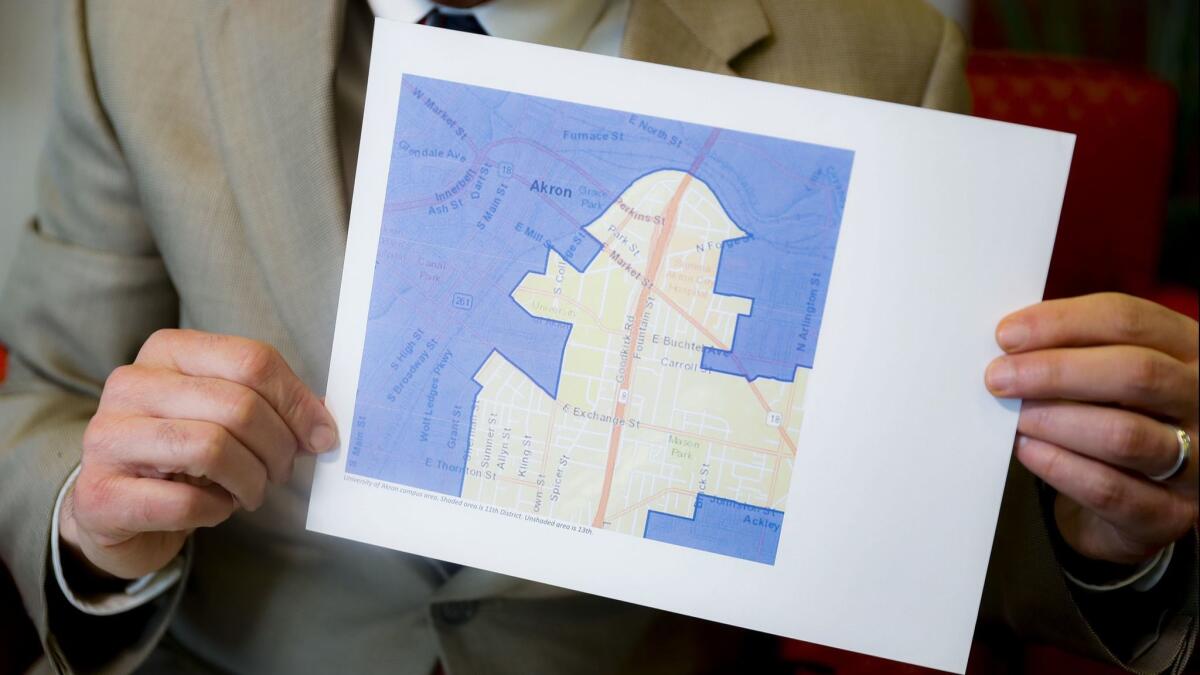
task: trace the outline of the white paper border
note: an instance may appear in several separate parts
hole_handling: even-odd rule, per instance
[[[345,454],[339,449],[318,462],[307,524],[314,530],[587,592],[902,661],[959,672],[965,668],[1016,424],[1017,405],[988,396],[981,381],[985,364],[999,353],[991,332],[1002,314],[1040,300],[1074,141],[1074,136],[891,104],[378,20],[326,403],[349,439],[402,75],[417,75],[853,150],[856,154],[816,359],[806,395],[806,412],[776,563],[774,567],[600,530],[590,537],[343,481]]]

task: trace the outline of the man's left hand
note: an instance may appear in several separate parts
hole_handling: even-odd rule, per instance
[[[997,397],[1025,399],[1019,421],[1016,454],[1019,461],[1058,492],[1054,508],[1056,524],[1065,542],[1086,558],[1131,565],[1140,563],[1188,533],[1198,523],[1196,447],[1185,470],[1162,483],[1148,478],[1171,471],[1180,454],[1179,428],[1188,433],[1194,444],[1198,439],[1200,360],[1197,322],[1149,301],[1118,294],[1099,294],[1040,303],[1003,318],[995,334],[1006,354],[988,366],[986,384]]]

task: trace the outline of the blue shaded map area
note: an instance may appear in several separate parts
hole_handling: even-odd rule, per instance
[[[697,494],[693,517],[689,518],[652,510],[648,512],[644,534],[645,538],[767,564],[774,564],[778,547],[784,512],[703,494]]]
[[[725,243],[715,285],[718,293],[752,298],[752,313],[739,318],[730,352],[707,350],[703,367],[752,379],[765,377],[791,381],[795,368],[812,364],[853,157],[850,151],[407,75],[400,96],[347,469],[351,473],[456,496],[461,495],[475,398],[481,388],[472,377],[492,352],[501,353],[553,398],[571,325],[529,315],[509,295],[528,272],[544,272],[551,248],[581,271],[601,252],[601,243],[583,231],[638,177],[664,169],[688,171],[706,183],[747,237]]]

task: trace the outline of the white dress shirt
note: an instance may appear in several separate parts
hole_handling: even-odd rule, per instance
[[[436,7],[446,14],[472,14],[489,35],[503,38],[618,57],[629,7],[629,0],[493,0],[470,9],[456,9],[439,5],[431,0],[369,0],[369,4],[376,17],[411,23],[418,22]]]

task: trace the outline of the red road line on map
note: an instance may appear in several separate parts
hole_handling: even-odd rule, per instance
[[[747,384],[765,412],[771,412],[771,408],[763,395],[754,382],[747,379]],[[780,427],[779,431],[781,438],[790,449],[794,456],[796,452],[796,446],[791,441],[784,430]],[[734,352],[730,352],[730,356],[744,376],[749,373],[748,371]]]
[[[788,430],[787,421],[790,416],[795,393],[798,386],[793,378],[786,408],[782,417],[783,420],[777,430],[784,444],[788,446],[793,457],[797,454],[797,447],[788,434]],[[751,387],[759,397],[759,398],[767,412],[770,412],[765,400],[759,392],[753,382],[748,381]],[[731,356],[743,372],[747,372],[740,360],[736,355],[731,352]],[[795,371],[793,367],[793,377]]]
[[[759,401],[764,411],[770,413],[771,410],[765,398],[757,387],[754,382],[747,380],[752,391]],[[782,441],[790,450],[793,456],[797,453],[797,449],[795,445],[787,434],[785,429],[782,426],[777,428]],[[743,373],[748,372],[733,353],[731,351],[731,356],[735,361]]]
[[[781,427],[786,429],[790,424],[790,417],[793,411],[796,390],[799,388],[793,379],[791,390],[790,388],[785,410],[782,419]]]
[[[781,433],[788,442],[791,449],[792,456],[795,457],[797,453],[795,445],[790,443],[790,436],[786,435],[789,433],[791,415],[794,409],[793,407],[796,393],[800,386],[793,380],[790,388],[785,410],[784,410],[781,423],[779,428]],[[772,486],[772,493],[774,489],[774,480]]]
[[[473,144],[468,141],[477,157],[471,168],[477,172],[488,160],[489,153],[497,147],[510,144],[522,144],[530,146],[552,157],[573,170],[598,189],[607,197],[611,191],[578,164],[545,146],[528,139],[520,138],[509,138],[496,141],[485,146],[480,150],[476,150]],[[427,206],[440,202],[434,198],[386,204],[384,208],[385,213]],[[440,191],[445,192],[449,187]]]
[[[645,314],[650,292],[657,279],[658,272],[671,240],[678,218],[681,202],[695,174],[705,159],[720,133],[720,129],[713,129],[689,170],[684,176],[664,211],[664,225],[651,248],[651,256],[644,274],[645,283],[635,306],[634,319],[631,329],[627,362],[622,384],[618,391],[617,403],[614,412],[614,419],[624,419],[626,403],[620,403],[620,391],[630,392],[635,366],[633,362],[637,348],[637,341]],[[593,527],[603,528],[620,442],[623,425],[614,425],[610,438],[609,454],[597,512],[593,520]]]
[[[543,194],[539,193],[538,195],[541,200],[555,210],[566,220],[570,223],[577,229],[581,229],[582,225],[562,207],[553,200]],[[514,181],[528,188],[531,184],[522,176],[514,174]]]
[[[761,392],[753,381],[746,379],[748,385],[765,412],[770,413],[771,411],[770,406]],[[795,456],[797,452],[797,448],[788,435],[785,428],[781,425],[777,429],[781,439],[786,446],[790,449],[792,455]],[[731,351],[728,353],[737,367],[742,373],[744,377],[748,376],[748,371],[735,352]]]
[[[669,296],[652,288],[651,290],[658,297],[663,300],[674,309],[699,331],[712,341],[714,345],[725,351],[729,350],[724,344],[687,311],[680,306]],[[613,241],[623,232],[633,218],[635,213],[632,206],[624,219],[607,241],[602,243],[602,250],[611,250]]]
[[[611,247],[612,243],[623,231],[632,220],[634,216],[634,212],[632,208],[627,213],[624,219],[616,229],[614,233],[610,236],[608,240],[602,243],[602,249],[607,249]]]
[[[551,451],[553,450],[553,433],[555,429],[555,422],[558,412],[558,405],[552,406],[546,430],[542,462],[542,467],[541,474],[545,476],[547,469],[547,465]]]
[[[627,403],[620,402],[620,394],[623,390],[628,393],[635,367],[633,362],[650,292],[662,260],[668,248],[678,217],[678,211],[684,195],[692,180],[692,174],[684,174],[675,193],[664,211],[664,225],[652,248],[652,253],[644,275],[645,282],[635,307],[629,342],[629,353],[622,383],[618,390],[618,400],[614,413],[614,419],[623,419]],[[603,526],[613,478],[623,425],[615,424],[610,436],[609,450],[604,480],[602,486],[600,499],[592,526],[599,528]]]
[[[721,129],[713,129],[710,133],[695,159],[689,170],[689,174],[695,174],[706,158],[708,153],[715,143],[721,132]]]
[[[549,147],[527,138],[511,137],[496,141],[484,147],[483,152],[485,157],[496,147],[509,144],[523,144],[531,146],[544,153],[549,155],[575,171],[594,186],[602,191],[606,196],[610,193],[609,189],[582,167]]]
[[[723,446],[747,450],[764,454],[779,456],[780,452],[766,448],[744,444],[737,443],[724,440],[706,437],[701,435],[661,426],[646,424],[642,423],[641,428],[668,433],[681,436],[685,436],[699,440]]]
[[[722,351],[728,351],[728,347],[696,319],[690,313],[680,306],[671,298],[663,292],[656,292],[654,294],[669,305],[695,328],[700,332]]]
[[[792,170],[785,165],[777,161],[770,155],[757,146],[739,141],[736,137],[727,137],[727,142],[744,147],[762,157],[764,161],[768,162],[778,168],[785,173],[789,174],[798,179],[798,181],[817,190],[821,190],[828,191],[830,186],[814,181],[809,177],[804,176]]]
[[[779,470],[781,466],[783,459],[777,456],[774,470],[773,471],[771,485],[768,495],[768,499],[766,504],[767,508],[773,508],[774,500],[774,495],[778,479]]]
[[[385,206],[385,213],[394,213],[412,209],[425,208],[439,202],[429,199],[418,202],[410,202]],[[545,195],[539,193],[538,197],[546,204],[557,211],[561,216],[577,229],[581,229],[582,225],[572,216],[556,202]],[[514,174],[513,181],[528,188],[531,184],[523,177]]]
[[[619,519],[630,512],[647,504],[650,503],[668,493],[674,493],[694,496],[698,494],[698,491],[679,488],[665,488],[657,493],[630,506],[614,515],[613,520]]]

